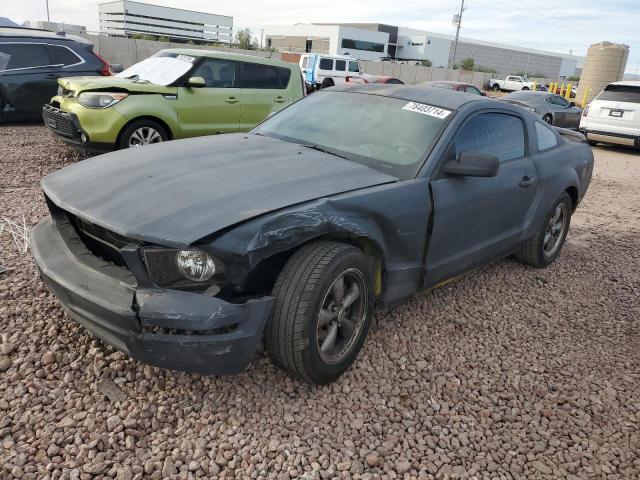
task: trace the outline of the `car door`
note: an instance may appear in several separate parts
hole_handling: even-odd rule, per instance
[[[505,81],[505,89],[514,91],[517,90],[521,90],[522,86],[522,82],[520,78],[518,77],[512,76],[508,76]]]
[[[208,58],[203,58],[189,75],[191,77],[200,77],[204,79],[206,85],[201,88],[193,88],[185,86],[178,88],[178,97],[175,103],[180,126],[180,137],[186,137],[235,132],[239,130],[241,102],[238,81],[238,67],[237,62],[224,59]]]
[[[341,83],[345,83],[347,74],[347,60],[335,59],[335,69],[333,74],[335,83],[337,84]]]
[[[525,123],[519,115],[494,111],[485,111],[472,116],[459,128],[434,174],[431,184],[434,212],[431,238],[426,258],[426,285],[432,286],[444,280],[510,253],[524,240],[523,235],[533,217],[535,200],[538,187],[536,168],[529,155]],[[443,164],[458,157],[461,152],[474,152],[497,157],[500,163],[498,174],[494,177],[477,177],[450,175],[440,172]]]
[[[7,121],[14,120],[29,120],[41,118],[42,106],[46,103],[57,93],[57,75],[62,65],[52,65],[47,48],[46,43],[20,43],[2,42],[0,46],[0,118]]]
[[[285,107],[290,101],[289,94],[287,88],[290,81],[291,73],[290,69],[278,66],[244,62],[240,62],[240,97],[241,101],[240,126],[240,131],[248,131],[269,116]]]
[[[334,66],[334,60],[331,58],[326,58],[320,57],[318,64],[317,70],[316,81],[317,83],[322,84],[323,80],[328,77],[330,78],[333,74]]]

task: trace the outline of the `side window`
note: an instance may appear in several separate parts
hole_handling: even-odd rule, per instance
[[[67,66],[76,64],[81,62],[82,60],[79,56],[66,47],[53,45],[49,45],[47,46],[52,65],[60,65]]]
[[[349,72],[359,73],[359,67],[358,62],[354,61],[349,61]]]
[[[205,81],[206,88],[237,88],[236,69],[236,62],[225,60],[206,58],[197,66],[191,76],[202,77]]]
[[[346,71],[346,61],[344,60],[336,60],[335,63],[335,70],[340,71]]]
[[[250,63],[241,63],[241,76],[240,87],[252,89],[286,89],[289,82],[290,74],[290,70],[286,68]]]
[[[51,64],[45,44],[0,44],[0,71],[16,69],[23,69],[47,66]]]
[[[455,156],[463,152],[471,152],[494,156],[502,162],[524,156],[525,152],[525,143],[524,126],[519,117],[511,115],[498,113],[487,113],[474,116],[461,127],[454,140]]]
[[[333,70],[333,59],[326,58],[322,58],[320,61],[319,65],[319,69],[322,70]]]
[[[560,96],[556,96],[555,98],[556,102],[555,103],[560,106],[566,108],[567,108],[571,105],[570,104],[567,100]]]
[[[539,151],[543,151],[554,147],[558,145],[557,137],[554,131],[546,125],[536,121],[535,126],[537,138],[537,145]]]
[[[467,86],[466,88],[466,92],[471,93],[477,95],[481,95],[481,94],[480,90],[473,86]]]

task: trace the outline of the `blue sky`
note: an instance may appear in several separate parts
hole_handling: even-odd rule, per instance
[[[604,40],[627,44],[632,48],[626,71],[634,74],[640,63],[640,0],[583,0],[570,2],[559,0],[536,0],[532,2],[513,0],[465,0],[466,10],[463,17],[462,36],[532,48],[584,55],[589,45]],[[324,0],[320,2],[306,2],[302,0],[235,0],[231,2],[214,2],[210,0],[143,0],[144,2],[234,16],[236,27],[249,27],[257,34],[261,25],[318,22],[378,22],[430,30],[438,33],[453,34],[452,16],[459,8],[460,0],[405,0],[401,2],[390,2],[386,0]],[[49,0],[51,20],[85,25],[91,30],[97,30],[97,0]],[[40,20],[46,17],[45,0],[2,0],[0,16],[7,16],[15,21]]]

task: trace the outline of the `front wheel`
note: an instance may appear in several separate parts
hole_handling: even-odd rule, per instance
[[[494,92],[499,92],[500,90],[500,86],[498,84],[494,84],[492,88]]]
[[[553,118],[551,114],[545,114],[543,117],[543,121],[550,125],[554,124],[553,123]]]
[[[523,243],[519,250],[515,255],[517,259],[527,264],[538,267],[544,267],[552,263],[558,256],[564,244],[569,229],[572,210],[572,200],[566,192],[563,192],[555,202],[553,207],[547,215],[543,224],[533,237]]]
[[[168,140],[168,135],[164,127],[154,120],[148,119],[141,119],[132,122],[124,128],[118,140],[118,149],[144,146],[145,145],[163,142]]]
[[[316,384],[325,384],[334,381],[344,373],[354,361],[363,345],[369,329],[374,308],[373,277],[371,261],[362,251],[352,246],[335,242],[319,242],[307,245],[296,252],[289,260],[279,275],[273,290],[274,308],[265,330],[265,347],[272,361],[292,376]]]

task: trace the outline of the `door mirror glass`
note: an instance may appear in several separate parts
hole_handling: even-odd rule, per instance
[[[205,79],[202,77],[190,77],[187,82],[187,87],[192,88],[204,88],[206,85]]]
[[[499,161],[497,157],[483,154],[468,152],[461,152],[457,159],[450,161],[445,164],[443,169],[446,174],[455,175],[481,177],[495,177],[499,169]]]

